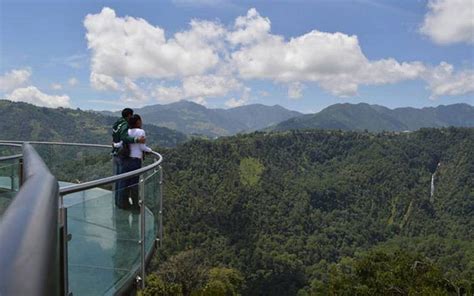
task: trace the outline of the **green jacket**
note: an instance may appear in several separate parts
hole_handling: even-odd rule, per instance
[[[129,127],[127,120],[123,118],[121,118],[115,122],[113,126],[112,135],[114,144],[115,143],[117,143],[121,141],[125,144],[135,143],[136,139],[135,138],[128,135],[128,131]],[[115,154],[116,153],[118,149],[114,148],[112,152]]]

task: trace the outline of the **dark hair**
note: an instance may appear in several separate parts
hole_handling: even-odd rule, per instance
[[[122,110],[122,117],[124,118],[128,118],[129,115],[133,115],[133,113],[134,113],[132,109],[128,108],[126,108]]]
[[[137,114],[135,114],[131,116],[128,122],[130,127],[131,128],[135,128],[139,127],[137,125],[138,121],[141,121],[141,117]]]

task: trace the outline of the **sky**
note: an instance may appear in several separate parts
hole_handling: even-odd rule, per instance
[[[420,107],[465,103],[474,105],[474,0],[317,0],[269,1],[189,0],[152,1],[138,0],[90,1],[78,0],[0,0],[0,98],[15,101],[25,101],[39,106],[107,110],[171,103],[183,99],[199,103],[211,108],[227,108],[256,103],[281,106],[306,113],[317,112],[332,104],[365,102],[390,107]]]

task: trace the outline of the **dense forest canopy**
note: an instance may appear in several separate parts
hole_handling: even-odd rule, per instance
[[[279,132],[258,132],[213,140],[197,139],[190,140],[183,134],[155,126],[145,126],[151,143],[163,154],[165,179],[164,244],[153,259],[145,295],[456,295],[472,295],[474,291],[474,128],[421,129],[415,132],[385,132],[379,133],[319,130],[302,130]],[[39,108],[28,104],[0,101],[0,107],[5,115],[2,138],[9,139],[108,143],[109,129],[115,118],[80,110]],[[38,145],[37,150],[60,181],[81,182],[108,176],[112,169],[108,151],[101,149],[82,150],[74,147],[49,147]]]
[[[471,295],[474,291],[474,154],[474,129],[462,128],[426,129],[411,133],[364,133],[316,130],[279,133],[256,133],[220,139],[215,141],[193,140],[175,149],[162,151],[165,156],[165,241],[155,258],[146,295],[172,294],[177,295],[358,295]],[[436,171],[434,196],[430,196],[430,180]]]

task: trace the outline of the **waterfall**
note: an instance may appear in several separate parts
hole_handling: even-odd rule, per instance
[[[432,203],[434,202],[434,198],[435,184],[434,186],[435,173],[433,173],[431,177],[430,199],[430,202]]]
[[[432,203],[434,202],[435,184],[435,177],[439,167],[441,163],[438,163],[437,167],[434,173],[433,173],[431,177],[430,194],[430,202]]]

